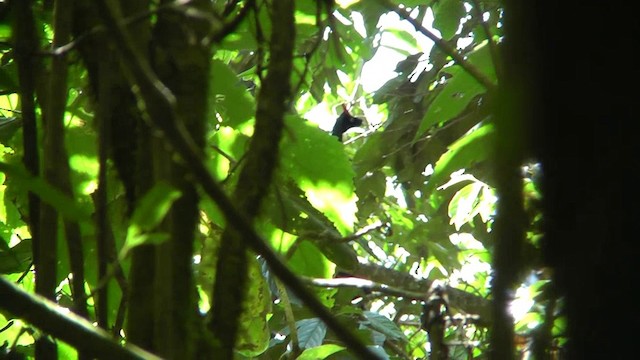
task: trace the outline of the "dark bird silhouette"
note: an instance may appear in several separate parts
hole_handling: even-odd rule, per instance
[[[344,132],[353,127],[357,127],[362,125],[363,121],[362,119],[352,116],[349,112],[343,103],[343,111],[337,119],[332,131],[331,134],[335,136],[342,142],[342,136]]]

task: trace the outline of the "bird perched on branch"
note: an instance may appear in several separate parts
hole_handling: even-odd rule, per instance
[[[344,132],[351,128],[361,126],[363,122],[363,120],[359,118],[352,116],[347,109],[346,105],[342,104],[343,111],[337,119],[332,131],[331,134],[335,136],[342,142],[342,136]]]

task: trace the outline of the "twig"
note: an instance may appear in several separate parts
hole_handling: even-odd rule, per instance
[[[420,22],[410,16],[409,12],[400,8],[389,2],[389,0],[377,0],[384,6],[390,10],[395,12],[403,19],[409,22],[418,31],[432,40],[439,49],[452,58],[457,65],[458,65],[474,78],[489,91],[493,91],[497,90],[497,85],[492,82],[486,75],[482,73],[479,69],[469,62],[449,44],[424,27]]]
[[[472,10],[475,16],[479,22],[487,39],[490,53],[493,61],[494,66],[496,70],[497,77],[499,83],[502,76],[501,69],[502,71],[501,61],[495,41],[493,39],[491,32],[489,28],[489,24],[483,19],[483,14],[479,0],[471,0],[472,4]]]
[[[380,229],[388,225],[385,223],[379,222],[364,227],[359,230],[355,233],[351,235],[342,238],[340,241],[345,242],[349,242],[355,240],[356,240],[369,233]]]
[[[326,279],[318,278],[303,278],[303,281],[309,285],[318,287],[339,288],[345,287],[354,288],[371,291],[376,291],[387,295],[401,297],[414,300],[424,300],[426,295],[425,293],[415,292],[393,287],[388,285],[374,282],[370,280],[354,277],[347,277],[343,278]]]
[[[204,39],[204,44],[207,45],[220,42],[228,35],[236,30],[236,29],[242,21],[247,15],[250,9],[254,7],[255,0],[248,0],[235,17],[229,22],[223,25],[221,29]]]

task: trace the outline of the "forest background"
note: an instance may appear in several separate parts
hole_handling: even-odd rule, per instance
[[[472,0],[468,1],[105,1],[0,1],[0,47],[1,236],[0,339],[5,356],[52,358],[292,358],[312,359],[367,358],[576,358],[617,353],[624,335],[612,336],[621,318],[611,308],[633,309],[625,290],[632,273],[630,211],[620,212],[628,203],[628,175],[636,162],[627,126],[634,117],[625,93],[602,93],[623,78],[610,72],[616,62],[603,50],[630,43],[635,30],[619,9]],[[377,52],[391,51],[399,56],[394,77],[373,92],[366,91],[362,75]],[[597,32],[562,41],[575,27],[559,14],[586,15],[597,12],[617,35],[604,41]],[[365,122],[338,139],[327,132],[344,106]],[[404,21],[402,26],[380,26],[389,15]],[[431,40],[433,47],[416,40],[416,33]],[[559,59],[571,59],[571,67],[563,68]],[[633,65],[625,74],[638,75]]]

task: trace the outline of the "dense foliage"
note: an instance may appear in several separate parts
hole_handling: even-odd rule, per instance
[[[495,111],[502,71],[503,9],[497,1],[295,1],[293,34],[286,29],[287,1],[96,1],[56,1],[53,9],[48,1],[0,2],[0,177],[0,270],[4,279],[67,307],[119,338],[165,357],[206,357],[221,349],[240,358],[350,359],[352,343],[317,313],[256,243],[250,225],[297,277],[365,348],[384,359],[467,359],[487,356],[494,318],[491,310],[496,216]],[[539,167],[532,158],[520,164],[525,236],[510,288],[515,294],[512,344],[518,353],[555,354],[563,343],[563,319],[557,316],[561,305],[539,260]],[[2,351],[44,358],[55,342],[60,359],[91,354],[63,335],[63,326],[45,330],[34,320],[22,321],[9,312],[0,315]],[[344,106],[365,123],[346,132],[340,141],[329,133]],[[222,189],[237,210],[231,213],[214,190]],[[287,55],[287,34],[296,36]],[[383,70],[393,74],[377,84]]]

